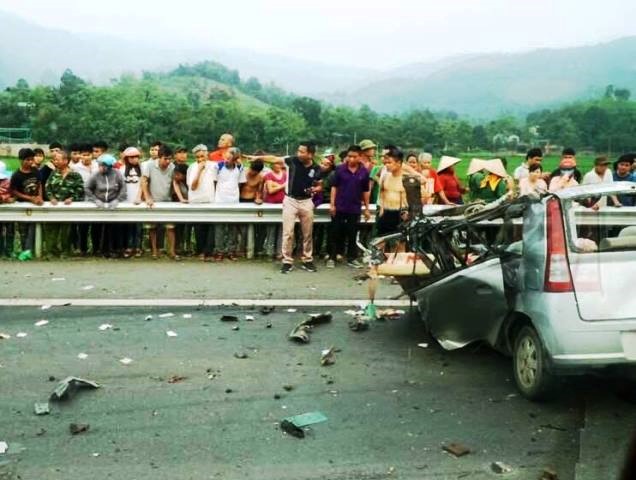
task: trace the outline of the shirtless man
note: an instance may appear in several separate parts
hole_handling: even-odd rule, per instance
[[[246,172],[246,183],[241,184],[240,198],[240,202],[252,202],[258,204],[262,204],[263,202],[262,198],[263,188],[263,176],[262,171],[264,167],[264,164],[262,160],[253,160],[251,163],[249,168]]]
[[[396,232],[399,224],[401,220],[400,215],[401,210],[407,208],[406,192],[403,185],[403,163],[404,155],[402,151],[394,146],[387,146],[383,154],[386,171],[380,179],[380,189],[378,203],[379,209],[379,213],[377,221],[377,227],[378,235],[381,236]]]

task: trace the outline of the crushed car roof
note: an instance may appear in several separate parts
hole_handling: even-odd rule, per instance
[[[566,200],[589,196],[596,196],[606,194],[623,194],[636,193],[636,182],[614,182],[612,183],[608,183],[589,185],[583,185],[567,188],[554,193],[552,194],[559,198]]]

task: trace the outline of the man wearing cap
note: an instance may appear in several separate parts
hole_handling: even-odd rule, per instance
[[[548,189],[551,193],[555,192],[578,185],[581,180],[581,173],[576,167],[576,152],[571,148],[565,148],[562,153],[562,157],[558,169],[552,172]]]
[[[615,162],[613,176],[614,181],[621,181],[636,182],[636,175],[632,170],[636,154],[628,153],[623,155]],[[632,195],[619,195],[617,206],[636,206],[636,196]]]
[[[599,156],[595,158],[594,169],[584,175],[582,183],[584,185],[611,183],[614,181],[612,173],[607,166],[610,164],[608,157],[604,156]],[[607,197],[593,198],[589,205],[592,209],[597,210],[601,207],[607,206]],[[613,197],[614,203],[618,203],[617,197]]]
[[[3,223],[0,223],[0,256],[4,256],[8,258],[12,257],[13,251],[14,239],[15,235],[13,222],[7,222]],[[8,171],[4,162],[0,161],[0,204],[14,203],[16,198],[12,195],[10,183],[11,172]]]

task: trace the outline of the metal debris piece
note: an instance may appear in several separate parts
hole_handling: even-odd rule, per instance
[[[168,337],[176,337],[179,335],[176,332],[169,330],[165,332]]]
[[[0,340],[4,340],[9,339],[12,337],[8,334],[4,333],[0,333]]]
[[[93,381],[70,376],[59,382],[51,395],[50,400],[53,401],[60,401],[69,399],[74,395],[77,390],[85,388],[97,389],[102,386]]]
[[[47,325],[50,322],[47,320],[38,320],[34,325],[34,326],[39,327]]]
[[[285,418],[284,421],[288,421],[293,425],[299,428],[322,422],[327,421],[327,417],[323,413],[318,411],[314,411]]]
[[[87,432],[90,428],[90,424],[75,423],[71,423],[69,426],[70,433],[74,435]]]
[[[313,326],[331,322],[332,318],[331,312],[324,312],[326,313],[321,313],[309,314],[309,318],[303,322],[305,326],[308,325]]]
[[[539,480],[558,480],[558,475],[556,471],[554,469],[550,468],[544,468],[539,478]]]
[[[34,406],[34,411],[36,415],[46,415],[50,413],[49,403],[48,402],[44,402],[42,403],[35,403]]]
[[[166,381],[170,384],[173,384],[178,383],[182,381],[187,379],[188,377],[185,376],[173,375]]]
[[[468,454],[472,452],[470,449],[459,443],[451,443],[442,446],[443,450],[459,458]]]
[[[131,358],[125,357],[119,360],[121,364],[128,365],[130,364],[134,361]]]
[[[493,462],[491,465],[491,469],[494,473],[498,474],[502,474],[509,473],[513,470],[512,467],[509,466],[502,462]]]
[[[99,330],[102,331],[103,331],[114,328],[113,327],[113,325],[109,324],[103,324],[99,326]]]
[[[78,360],[79,359],[82,359],[83,360],[88,358],[88,355],[85,353],[82,352],[77,355]]]
[[[0,442],[0,454],[2,454],[6,453],[8,449],[8,445],[7,442],[1,441]]]
[[[238,316],[232,315],[224,315],[219,319],[223,322],[238,322],[239,320]]]
[[[295,327],[289,335],[289,339],[301,343],[310,343],[310,338],[309,333],[312,327],[308,325],[301,323]]]
[[[297,438],[305,438],[305,433],[303,429],[296,426],[291,422],[287,420],[283,420],[280,424],[281,430],[288,434]]]
[[[27,337],[28,334],[25,332],[19,332],[16,334],[16,338],[23,338]]]
[[[327,366],[335,364],[335,351],[336,351],[334,347],[329,347],[331,348],[322,350],[321,355],[321,360],[320,362],[322,366]]]
[[[159,318],[169,318],[174,316],[174,314],[170,312],[166,313],[163,313],[159,315]]]

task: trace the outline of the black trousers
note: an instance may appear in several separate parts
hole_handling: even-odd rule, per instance
[[[210,223],[203,224],[195,224],[194,227],[196,246],[196,254],[201,255],[210,256],[213,254],[215,245],[215,232],[214,225]]]
[[[400,214],[400,210],[384,210],[383,216],[378,216],[376,223],[378,235],[381,236],[397,232],[399,225],[401,221]]]
[[[353,214],[337,213],[332,219],[331,226],[333,238],[333,242],[331,242],[330,258],[335,261],[339,250],[342,250],[345,245],[346,256],[348,261],[352,261],[356,259],[358,255],[358,251],[356,243],[356,238],[359,227],[360,214]]]

